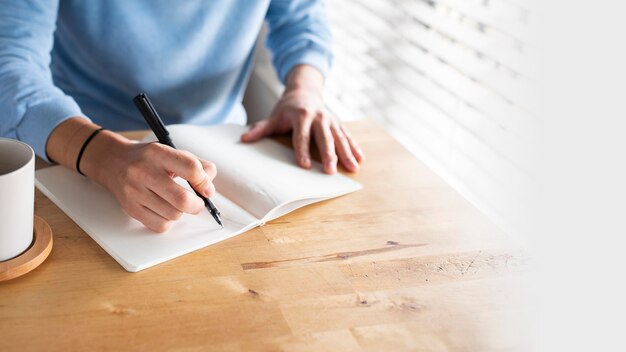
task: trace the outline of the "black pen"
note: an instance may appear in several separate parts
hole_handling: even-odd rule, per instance
[[[157,112],[145,94],[142,93],[133,98],[133,101],[152,130],[158,139],[159,143],[167,145],[175,149],[177,149],[169,136],[169,134]],[[202,199],[205,205],[215,220],[220,226],[224,227],[220,217],[220,213],[211,200],[207,197],[203,196],[193,188],[193,186],[189,183],[196,195]]]

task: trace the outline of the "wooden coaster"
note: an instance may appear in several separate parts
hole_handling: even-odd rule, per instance
[[[0,282],[12,279],[28,273],[38,266],[47,258],[51,251],[53,243],[52,231],[48,223],[40,217],[34,216],[34,229],[33,242],[27,250],[18,256],[0,263]]]

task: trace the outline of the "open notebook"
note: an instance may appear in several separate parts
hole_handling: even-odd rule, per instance
[[[61,166],[53,166],[36,172],[36,186],[128,271],[136,272],[234,236],[307,205],[355,191],[361,188],[360,184],[343,175],[324,175],[319,164],[315,163],[312,170],[304,170],[294,164],[293,151],[271,140],[264,140],[251,144],[239,143],[240,135],[248,129],[238,125],[223,125],[207,127],[184,125],[168,126],[172,139],[179,149],[187,150],[202,158],[213,161],[218,167],[218,175],[214,181],[218,192],[211,198],[221,213],[225,228],[221,229],[206,210],[198,215],[185,214],[166,232],[161,234],[153,233],[137,221],[126,215],[113,196],[103,188],[78,174]],[[181,185],[187,185],[183,180],[177,179]],[[152,135],[145,140],[156,140]]]

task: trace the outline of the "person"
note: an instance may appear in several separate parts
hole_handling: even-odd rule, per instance
[[[127,213],[153,231],[163,232],[184,213],[198,213],[204,208],[201,199],[174,182],[173,177],[179,176],[189,181],[196,190],[205,196],[210,196],[216,191],[212,181],[216,174],[216,166],[188,152],[153,143],[135,143],[113,131],[147,129],[145,122],[132,104],[132,97],[142,91],[151,97],[166,124],[181,123],[205,125],[223,123],[245,124],[246,116],[242,106],[242,97],[251,69],[256,38],[264,21],[268,24],[267,45],[272,54],[272,61],[285,90],[269,117],[255,124],[240,138],[244,142],[253,142],[273,134],[292,131],[296,163],[305,168],[311,168],[310,143],[314,142],[320,151],[324,172],[334,174],[338,163],[355,173],[364,155],[355,141],[337,119],[324,110],[322,92],[324,80],[332,61],[331,36],[322,0],[200,1],[134,0],[79,1],[69,0],[2,0],[0,11],[0,135],[25,141],[45,160],[75,169],[80,148],[86,146],[78,164],[81,172],[110,191]],[[101,126],[105,128],[86,144],[89,137]]]

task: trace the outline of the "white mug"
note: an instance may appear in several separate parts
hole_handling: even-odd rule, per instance
[[[25,143],[12,139],[0,138],[0,261],[6,261],[19,255],[31,246],[33,238],[34,200],[34,173],[35,157],[32,148]]]

